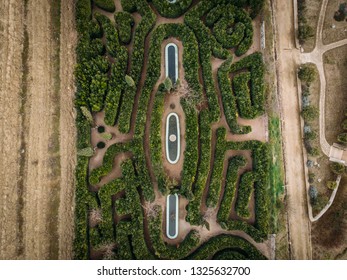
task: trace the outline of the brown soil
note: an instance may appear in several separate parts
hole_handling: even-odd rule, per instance
[[[0,259],[13,259],[20,258],[22,253],[22,214],[21,216],[22,204],[20,198],[22,194],[23,183],[21,177],[22,166],[21,162],[22,156],[21,150],[24,146],[21,146],[22,120],[22,88],[21,90],[23,72],[22,57],[24,33],[24,8],[22,4],[16,1],[4,1],[0,6],[0,14],[1,18],[0,25],[0,101],[0,133],[2,138],[0,142],[0,198]]]
[[[303,154],[301,140],[301,131],[299,107],[296,78],[296,72],[298,57],[298,52],[295,48],[294,35],[293,13],[287,11],[293,11],[293,5],[292,1],[285,2],[278,0],[274,2],[274,12],[276,24],[276,49],[278,56],[277,72],[278,88],[282,110],[282,129],[286,178],[286,185],[288,213],[288,225],[290,234],[291,250],[291,258],[296,259],[311,259],[310,225],[307,213],[306,188],[303,169],[304,165]]]
[[[2,180],[1,194],[2,200],[0,216],[7,219],[1,221],[0,258],[19,259],[55,259],[59,258],[70,259],[72,254],[74,211],[73,203],[74,193],[75,137],[73,104],[74,92],[73,72],[75,61],[74,49],[76,41],[76,34],[74,30],[74,15],[72,1],[62,3],[60,16],[58,7],[51,8],[51,1],[45,0],[38,5],[30,1],[25,5],[11,1],[1,6],[0,11],[2,28],[0,49],[1,57],[1,89],[1,130],[5,138],[0,147],[2,159],[0,163]],[[60,108],[61,101],[65,106]]]
[[[339,189],[334,202],[330,209],[324,214],[320,220],[313,224],[312,231],[313,257],[315,259],[335,259],[338,257],[341,259],[346,259],[347,255],[342,253],[347,249],[347,217],[346,213],[347,209],[347,182],[346,177],[341,180]]]
[[[326,138],[329,144],[336,143],[338,134],[342,132],[341,124],[344,119],[344,113],[347,107],[347,96],[346,92],[347,84],[346,76],[347,70],[347,45],[329,51],[324,54],[324,67],[326,78],[327,83],[326,92],[326,101],[325,105],[326,111],[325,119],[326,123]]]
[[[323,43],[325,44],[329,44],[347,38],[347,22],[346,20],[339,22],[337,21],[333,18],[334,14],[338,9],[340,4],[344,2],[345,1],[337,0],[329,0],[327,6],[324,23],[323,32]],[[333,25],[335,25],[335,28],[332,28]]]
[[[319,15],[320,10],[322,2],[322,0],[305,0],[307,8],[306,15],[305,17],[307,20],[308,25],[312,27],[314,31],[317,29],[318,19],[320,17],[316,16]],[[316,37],[316,33],[312,38],[307,39],[303,45],[301,46],[304,48],[305,52],[309,52],[313,50],[315,46]]]

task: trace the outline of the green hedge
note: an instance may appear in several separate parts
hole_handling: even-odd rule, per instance
[[[199,225],[202,223],[202,219],[200,211],[200,207],[202,203],[202,197],[207,183],[209,172],[211,153],[211,143],[212,133],[210,125],[210,118],[208,110],[202,110],[199,115],[200,147],[199,163],[198,168],[196,183],[193,187],[193,197],[188,204],[187,221],[195,225]]]
[[[210,239],[199,247],[195,252],[188,257],[188,259],[200,260],[204,260],[209,259],[219,252],[226,249],[230,249],[237,248],[237,251],[243,254],[246,259],[257,260],[264,260],[266,259],[255,247],[245,240],[243,238],[230,235],[224,234],[217,236]]]
[[[93,0],[93,1],[97,7],[106,11],[112,13],[115,11],[115,7],[114,0]]]
[[[236,100],[233,94],[231,83],[229,76],[229,70],[231,66],[232,59],[230,58],[224,62],[218,71],[218,81],[221,94],[223,107],[226,120],[231,131],[236,134],[246,134],[252,131],[250,126],[240,126],[237,122],[237,113]]]
[[[141,76],[142,69],[144,64],[144,54],[145,40],[147,36],[154,26],[156,19],[155,15],[150,8],[145,0],[123,0],[121,1],[124,11],[131,13],[134,12],[138,12],[142,16],[141,21],[137,26],[135,30],[134,39],[133,50],[131,58],[129,76],[131,76],[137,86],[133,87],[125,86],[123,96],[121,107],[119,114],[118,125],[119,131],[122,133],[128,133],[130,129],[131,116],[134,104],[136,93],[136,89],[138,88]]]
[[[221,193],[221,185],[223,173],[223,168],[224,158],[226,147],[225,149],[226,144],[225,135],[226,137],[226,132],[225,128],[217,128],[216,134],[217,140],[214,157],[214,161],[209,189],[206,203],[207,207],[216,207]]]
[[[171,18],[176,18],[184,14],[189,8],[192,2],[192,0],[179,0],[175,3],[170,3],[166,0],[148,0],[148,2],[152,2],[153,5],[160,15],[164,17]]]
[[[239,183],[237,198],[235,207],[237,215],[242,218],[246,219],[250,218],[251,214],[249,211],[248,207],[254,187],[254,185],[255,177],[253,172],[247,172],[241,176],[240,185]]]
[[[121,11],[122,12],[117,12],[115,15],[115,20],[117,27],[120,41],[124,44],[129,44],[131,40],[132,36],[132,28],[134,25],[134,20],[131,14],[130,13]]]
[[[246,159],[242,156],[236,156],[229,159],[228,163],[226,179],[225,183],[225,187],[220,206],[218,211],[217,218],[218,222],[227,222],[229,218],[232,208],[232,203],[235,197],[237,187],[238,177],[238,172],[240,168],[246,166]]]

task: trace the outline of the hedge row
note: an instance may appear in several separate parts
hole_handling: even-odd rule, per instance
[[[249,209],[248,207],[254,187],[254,185],[255,177],[253,172],[246,172],[246,173],[242,175],[238,189],[238,193],[235,208],[236,212],[239,217],[247,219],[250,218],[251,212],[250,214]]]
[[[93,0],[93,1],[97,7],[106,11],[112,13],[115,11],[115,7],[114,0]]]
[[[258,106],[257,105],[253,106],[251,100],[250,92],[249,90],[249,86],[248,86],[251,79],[251,76],[249,72],[244,72],[234,76],[233,83],[233,89],[236,96],[238,106],[238,110],[239,112],[241,117],[247,119],[253,119],[262,114],[264,112],[260,111],[257,110]]]
[[[245,260],[248,258],[243,254],[241,253],[232,249],[225,249],[221,251],[216,253],[213,257],[212,259],[215,260]]]
[[[92,170],[90,173],[89,180],[90,184],[95,185],[99,183],[101,178],[101,177],[105,176],[110,173],[113,167],[114,159],[116,155],[120,153],[128,150],[129,148],[127,144],[114,144],[108,148],[104,156],[102,166]]]
[[[185,127],[185,136],[186,145],[184,153],[184,160],[183,167],[181,175],[181,194],[185,196],[187,199],[191,199],[193,197],[192,192],[192,186],[194,182],[197,169],[199,152],[198,148],[198,114],[196,110],[191,109],[185,100],[186,99],[181,99],[181,104],[185,113],[186,120]]]
[[[170,4],[168,0],[146,0],[151,3],[152,1],[153,5],[161,16],[169,18],[176,18],[184,14],[189,8],[192,2],[192,0],[179,0],[175,3],[171,3]]]
[[[131,14],[127,12],[121,11],[122,12],[117,12],[115,15],[115,21],[116,23],[120,41],[124,44],[129,44],[131,40],[132,36],[132,28],[134,25],[134,20]]]
[[[202,217],[200,211],[200,207],[202,203],[202,199],[203,193],[207,184],[209,172],[211,153],[211,143],[212,133],[210,125],[210,118],[208,110],[201,110],[199,117],[200,153],[199,158],[200,158],[199,162],[196,182],[193,188],[193,197],[190,201],[188,205],[187,221],[191,224],[196,225],[200,225],[202,222]]]
[[[230,69],[230,73],[236,73],[241,70],[246,69],[250,72],[250,93],[251,103],[255,112],[253,113],[256,117],[264,113],[265,93],[264,76],[264,72],[265,68],[263,60],[261,53],[257,52],[250,55],[231,65]],[[241,93],[237,93],[237,96],[242,95]],[[244,81],[242,80],[239,82],[244,83]],[[247,95],[247,93],[245,92],[242,94]],[[235,82],[234,85],[235,88]]]
[[[246,134],[251,132],[251,126],[240,126],[237,122],[237,113],[236,100],[233,94],[232,89],[231,82],[229,76],[229,70],[231,65],[232,59],[230,58],[224,62],[218,71],[218,79],[219,87],[221,94],[223,107],[226,120],[231,131],[236,134]]]
[[[119,131],[122,133],[128,133],[130,129],[130,124],[133,107],[136,94],[136,90],[139,84],[141,76],[142,69],[144,64],[145,42],[146,37],[152,29],[155,23],[156,19],[155,15],[150,8],[145,0],[121,0],[123,10],[129,13],[138,12],[142,16],[141,21],[135,30],[133,49],[130,64],[131,68],[128,74],[131,76],[134,81],[136,86],[132,87],[126,86],[124,89],[123,99],[119,115],[118,124]]]
[[[155,96],[151,115],[150,117],[151,121],[150,134],[149,138],[150,142],[150,152],[151,162],[156,179],[158,183],[158,187],[159,191],[163,194],[167,193],[165,182],[165,176],[163,167],[162,156],[162,137],[161,124],[164,111],[164,99],[165,95],[162,91],[158,91]]]
[[[170,245],[168,245],[163,241],[162,236],[166,233],[163,233],[162,228],[163,219],[162,216],[162,211],[160,206],[156,206],[157,215],[153,217],[153,216],[148,218],[148,223],[151,242],[154,249],[156,257],[162,259],[181,259],[189,255],[192,250],[198,246],[200,240],[198,235],[196,231],[190,231],[184,240],[180,243],[179,247]]]
[[[216,7],[210,11],[206,18],[206,23],[211,29],[213,26],[213,33],[220,44],[225,48],[236,48],[235,53],[238,56],[245,54],[249,49],[252,44],[253,40],[253,32],[252,21],[248,14],[243,10],[229,4],[230,5],[220,5]]]
[[[238,170],[246,165],[246,159],[242,156],[236,156],[229,159],[228,163],[227,172],[225,183],[225,187],[220,206],[218,211],[217,218],[218,222],[224,222],[228,221],[232,208],[232,203],[235,197],[237,187],[238,177]]]
[[[122,259],[132,259],[134,256],[139,259],[151,259],[152,257],[148,249],[144,239],[143,224],[143,215],[141,203],[138,191],[137,192],[138,181],[135,177],[133,164],[131,160],[126,160],[122,165],[122,178],[115,180],[108,184],[102,187],[99,193],[102,208],[103,220],[99,225],[104,241],[111,242],[115,239],[118,247],[118,256]],[[125,200],[127,211],[124,209],[119,209],[124,213],[130,214],[131,220],[129,221],[121,221],[115,228],[116,232],[112,231],[114,227],[113,212],[118,210],[112,208],[112,196],[123,190],[125,190]],[[132,244],[128,247],[129,236],[131,235]]]
[[[222,50],[220,44],[218,44],[216,40],[210,33],[208,27],[206,27],[201,19],[201,17],[214,7],[215,3],[212,1],[201,1],[196,5],[186,14],[185,18],[185,22],[194,32],[197,38],[199,43],[199,47],[200,61],[201,65],[205,91],[206,92],[209,109],[212,122],[217,122],[220,117],[220,110],[212,73],[212,66],[211,64],[212,52],[220,58],[225,58],[231,55],[225,50]]]
[[[262,260],[266,259],[256,248],[247,241],[240,237],[229,235],[223,234],[212,238],[207,241],[203,244],[192,254],[187,258],[197,260],[204,260],[209,259],[215,255],[219,252],[226,249],[230,249],[237,248],[237,252],[242,253],[247,259]]]
[[[224,127],[223,127],[217,129],[216,134],[216,145],[212,170],[211,180],[209,186],[208,194],[206,203],[207,207],[216,207],[221,193],[221,185],[223,173],[223,167],[225,151],[226,139],[225,141],[226,131]]]

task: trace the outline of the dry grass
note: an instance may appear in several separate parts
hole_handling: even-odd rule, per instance
[[[303,45],[305,52],[310,52],[314,49],[315,45],[316,36],[316,32],[318,21],[318,15],[320,11],[322,0],[306,0],[307,9],[306,16],[307,21],[309,26],[311,26],[315,32],[314,37],[307,39],[305,43]]]
[[[334,14],[338,9],[340,4],[344,2],[344,0],[329,0],[328,3],[326,11],[324,24],[323,29],[323,42],[324,44],[328,44],[334,42],[347,38],[347,20],[339,22],[333,19]],[[336,26],[336,28],[332,28],[332,24]]]
[[[347,88],[347,81],[346,77],[347,69],[347,45],[337,48],[333,50],[327,52],[324,56],[324,67],[326,78],[327,83],[326,94],[326,118],[325,116],[326,124],[326,138],[329,144],[332,144],[337,141],[338,134],[342,132],[341,124],[344,119],[344,111],[347,107],[347,96],[346,92]]]

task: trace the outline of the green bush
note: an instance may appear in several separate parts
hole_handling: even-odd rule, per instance
[[[299,66],[298,76],[299,78],[302,82],[306,82],[307,84],[311,84],[316,78],[316,73],[315,69],[312,65],[306,64]]]
[[[344,144],[347,144],[347,133],[340,133],[337,138],[338,141]]]
[[[222,198],[217,217],[218,222],[227,222],[232,209],[232,203],[235,197],[237,187],[238,175],[238,170],[246,165],[246,159],[241,156],[236,156],[229,159],[228,163],[226,179],[225,184],[225,189]]]
[[[306,122],[312,121],[318,117],[319,116],[319,112],[317,108],[314,106],[310,105],[303,108],[303,109],[301,113],[303,117]]]
[[[347,119],[346,119],[342,122],[342,126],[341,124],[343,130],[347,130]]]
[[[180,0],[175,3],[170,3],[166,0],[151,0],[154,6],[161,16],[169,18],[176,18],[184,14],[189,8],[192,2],[192,0]]]
[[[334,162],[330,164],[330,168],[332,172],[338,175],[340,175],[344,173],[345,171],[345,166],[343,164],[336,162]]]
[[[134,20],[131,14],[130,13],[121,11],[122,12],[117,12],[115,15],[115,20],[117,27],[120,41],[124,44],[129,44],[131,40],[132,36],[132,28],[134,25]]]
[[[255,176],[254,176],[253,172],[248,172],[244,174],[243,174],[240,181],[236,203],[236,212],[239,217],[247,219],[250,218],[251,214],[249,211],[248,207],[254,187]]]
[[[113,13],[115,10],[115,5],[113,0],[93,0],[93,1],[97,7],[98,7],[108,12]]]
[[[331,190],[333,190],[337,188],[337,182],[335,181],[328,181],[327,184],[327,188]]]

